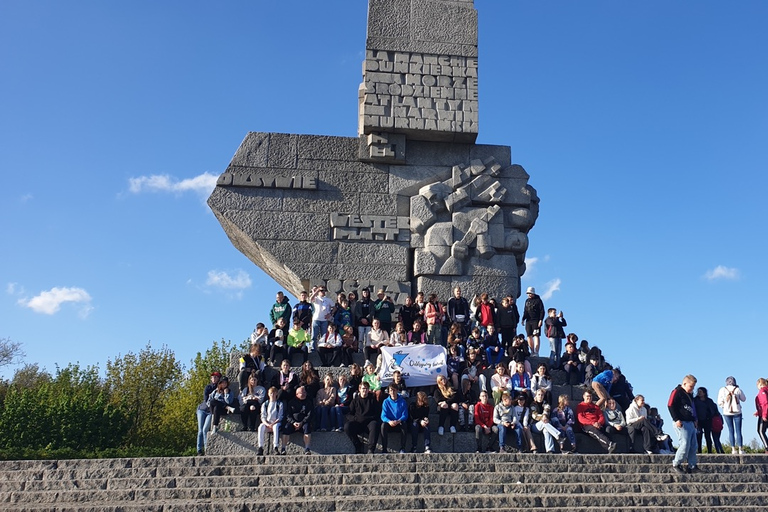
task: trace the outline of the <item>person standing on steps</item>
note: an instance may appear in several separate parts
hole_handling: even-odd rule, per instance
[[[526,293],[528,297],[524,305],[524,312],[521,323],[525,327],[528,343],[532,356],[538,357],[539,353],[541,330],[545,316],[545,311],[543,303],[541,299],[536,293],[534,287],[528,287]]]
[[[723,409],[723,417],[728,428],[729,432],[729,440],[733,454],[743,454],[742,421],[742,411],[741,402],[746,402],[746,397],[733,376],[726,377],[726,385],[719,390],[717,403]]]
[[[693,375],[686,375],[683,379],[682,383],[673,390],[668,401],[668,409],[673,420],[676,433],[677,432],[679,445],[673,461],[673,469],[681,474],[698,472],[700,469],[697,464],[697,441],[696,437],[697,427],[696,411],[692,393],[696,384],[697,380]]]

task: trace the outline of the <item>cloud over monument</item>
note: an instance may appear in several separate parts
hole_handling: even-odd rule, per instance
[[[129,191],[136,194],[147,192],[162,192],[179,194],[191,191],[206,196],[212,192],[216,185],[219,176],[206,172],[197,176],[180,180],[167,174],[157,175],[141,176],[129,179]]]

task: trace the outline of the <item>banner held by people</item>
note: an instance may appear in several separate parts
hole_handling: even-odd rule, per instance
[[[381,348],[382,364],[379,375],[382,385],[388,385],[392,380],[393,372],[397,370],[401,372],[403,379],[408,387],[428,386],[435,385],[437,375],[447,375],[447,354],[445,348],[439,345],[421,344],[406,346]]]

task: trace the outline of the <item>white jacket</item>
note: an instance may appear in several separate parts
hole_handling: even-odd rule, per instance
[[[717,402],[722,409],[724,415],[732,416],[742,414],[741,402],[746,402],[746,397],[743,391],[737,386],[728,385],[723,387],[719,390]]]

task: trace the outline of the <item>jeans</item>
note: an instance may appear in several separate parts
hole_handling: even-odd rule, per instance
[[[674,426],[676,432],[678,437],[679,445],[672,465],[677,466],[681,465],[683,461],[687,461],[689,467],[693,467],[697,465],[697,448],[696,429],[692,421],[683,421],[680,427]]]
[[[207,444],[207,435],[211,428],[212,416],[210,412],[198,409],[197,412],[198,427],[197,444],[197,451],[202,452]]]
[[[334,407],[331,409],[332,425],[335,425],[335,428],[340,429],[344,429],[344,420],[345,416],[349,411],[349,407],[340,405]]]
[[[314,351],[317,347],[317,341],[320,336],[326,333],[328,326],[328,321],[313,320],[312,325],[312,345]]]
[[[419,433],[423,433],[425,449],[429,448],[431,442],[429,426],[424,427],[419,423],[410,422],[411,428],[412,444],[412,448],[415,452],[418,441],[418,437]]]
[[[728,428],[729,434],[729,442],[732,448],[737,448],[743,446],[742,431],[742,414],[730,415],[723,414],[723,418]]]
[[[550,366],[553,368],[559,367],[560,363],[560,359],[562,351],[562,338],[548,338],[550,345],[551,352],[550,353]]]
[[[358,329],[358,347],[359,345],[361,352],[366,340],[366,336],[371,330],[371,326],[359,326]]]

